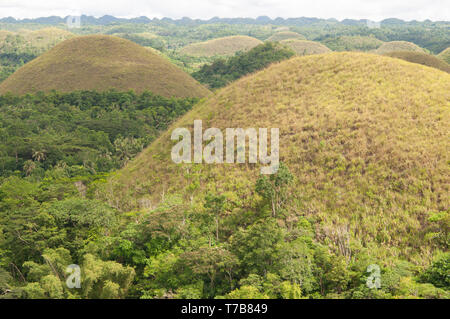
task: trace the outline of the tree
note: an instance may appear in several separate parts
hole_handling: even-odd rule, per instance
[[[125,267],[118,263],[111,261],[104,261],[90,254],[86,254],[83,259],[83,263],[81,267],[82,274],[81,285],[81,296],[85,298],[96,299],[98,298],[103,299],[125,298],[135,275],[134,269],[130,267]]]
[[[421,281],[424,282],[430,283],[437,287],[446,289],[450,291],[450,253],[445,253],[440,256],[436,258],[436,260],[432,263],[430,267],[423,272],[420,277]]]
[[[282,250],[284,238],[284,231],[279,227],[274,219],[260,220],[246,229],[241,229],[234,234],[231,238],[231,250],[239,259],[241,263],[241,272],[245,274],[253,273],[260,275],[264,275],[269,272],[277,272],[282,254]]]
[[[261,195],[266,202],[269,203],[272,211],[272,216],[276,217],[278,213],[282,212],[285,210],[287,202],[289,198],[287,191],[288,191],[288,186],[292,183],[293,177],[288,168],[281,162],[278,172],[267,177],[265,176],[259,178],[256,184],[256,189],[257,193]]]

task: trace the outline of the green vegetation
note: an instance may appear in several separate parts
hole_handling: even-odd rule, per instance
[[[359,53],[332,53],[291,59],[233,83],[202,102],[178,121],[124,168],[112,176],[97,197],[124,212],[142,212],[153,217],[155,236],[170,239],[171,248],[153,257],[144,272],[150,283],[144,296],[189,296],[266,297],[291,296],[341,298],[448,298],[448,285],[438,286],[432,282],[443,270],[433,271],[432,258],[448,248],[448,201],[447,190],[448,163],[443,155],[448,148],[448,103],[445,92],[449,91],[450,75],[424,66],[386,57]],[[275,176],[261,180],[258,165],[226,165],[173,164],[170,159],[170,131],[176,127],[192,127],[193,120],[203,118],[209,127],[280,127],[280,157],[285,164]],[[367,267],[370,263],[381,266],[382,288],[373,290],[366,287]],[[191,237],[195,231],[191,228],[204,230],[203,235]],[[446,266],[437,262],[438,270]]]
[[[197,100],[192,98],[180,99],[160,97],[148,92],[137,95],[133,92],[121,93],[112,91],[102,93],[83,91],[84,92],[37,94],[20,97],[8,95],[0,96],[0,177],[15,176],[30,176],[44,178],[47,171],[56,168],[62,168],[71,176],[82,173],[97,174],[119,168],[143,149],[162,131],[168,127],[169,123],[190,109]]]
[[[205,84],[211,88],[219,88],[225,86],[229,83],[238,79],[245,75],[267,67],[270,63],[278,62],[293,56],[294,52],[278,44],[270,42],[266,42],[244,53],[238,53],[233,57],[226,59],[219,59],[211,64],[206,64],[198,71],[193,73],[193,77],[201,83]]]
[[[265,41],[278,42],[285,40],[290,40],[294,39],[301,40],[306,40],[306,38],[302,35],[298,33],[290,31],[284,31],[276,33],[270,37]]]
[[[447,63],[450,64],[450,47],[446,49],[439,54],[438,57]]]
[[[223,56],[232,55],[240,51],[247,51],[262,43],[260,40],[251,37],[245,36],[231,36],[227,37],[215,39],[204,42],[191,44],[181,49],[180,53],[187,55],[196,56]]]
[[[153,20],[138,24],[112,18],[106,23],[93,18],[74,32],[81,36],[56,44],[73,34],[53,27],[49,29],[36,22],[0,23],[0,57],[0,81],[19,67],[23,67],[0,85],[0,92],[33,93],[24,95],[0,94],[0,298],[399,298],[450,298],[449,265],[449,163],[448,159],[450,116],[449,110],[450,74],[420,64],[443,69],[444,64],[421,52],[417,45],[437,54],[450,46],[449,22],[383,22],[381,28],[368,29],[362,22],[313,19],[271,19]],[[204,127],[280,128],[280,167],[275,175],[260,175],[260,164],[174,164],[171,159],[171,130],[182,126],[191,130],[194,119],[202,119]],[[180,48],[200,42],[214,43],[214,38],[249,36],[260,44],[247,51],[232,52],[230,57],[185,55]],[[341,50],[371,51],[380,49],[382,42],[409,41],[406,47],[416,52],[386,53],[392,57],[361,53],[332,53],[298,57],[286,44],[299,44],[301,56],[315,48]],[[70,289],[66,284],[68,264],[81,266],[81,289]],[[295,39],[277,43],[258,41],[281,35],[287,29],[303,35],[310,41]],[[368,288],[371,278],[370,265],[380,266],[380,287]],[[224,87],[212,94],[172,63],[211,88]],[[383,44],[385,50],[405,46],[403,42]],[[57,28],[65,28],[62,21],[55,18]]]
[[[302,40],[282,40],[281,43],[292,49],[296,54],[302,56],[306,55],[319,54],[330,52],[331,50],[322,44],[317,42]]]
[[[79,90],[89,90],[106,91],[110,89],[116,89],[120,91],[134,90],[139,93],[147,90],[159,95],[170,97],[202,97],[208,94],[208,90],[198,83],[187,74],[180,70],[165,59],[130,41],[116,37],[95,35],[78,37],[64,41],[49,51],[22,67],[6,80],[0,84],[0,93],[11,92],[15,94],[22,94],[40,91],[47,92],[53,90],[68,92]]]
[[[385,54],[384,55],[389,57],[398,58],[409,62],[416,63],[427,66],[431,67],[450,73],[450,65],[436,57],[425,53],[417,52],[403,51],[405,52],[393,52]]]
[[[374,50],[380,47],[384,42],[378,39],[373,36],[341,36],[334,38],[329,38],[323,41],[323,44],[330,48],[331,50],[336,51],[369,51]]]
[[[425,51],[421,48],[413,43],[408,42],[404,41],[394,41],[390,42],[384,43],[375,50],[373,52],[380,54],[402,51],[418,52],[425,53]]]
[[[25,30],[21,32],[10,32],[0,30],[0,83],[26,63],[30,61],[60,42],[74,36],[72,33],[56,28],[46,28],[35,31]]]

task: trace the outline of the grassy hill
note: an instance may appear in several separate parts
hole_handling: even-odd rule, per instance
[[[140,92],[147,90],[163,96],[190,97],[201,97],[207,95],[209,91],[184,72],[165,59],[145,48],[127,40],[111,36],[96,35],[79,37],[64,41],[39,57],[23,66],[6,80],[0,84],[0,93],[12,92],[18,94],[22,94],[31,92],[56,90],[63,92],[68,92],[76,90],[92,90],[105,91],[112,88],[122,91],[133,90]]]
[[[391,42],[387,42],[381,45],[378,49],[374,51],[374,53],[381,54],[382,54],[399,51],[403,51],[420,52],[425,53],[425,50],[413,43],[405,41],[393,41]]]
[[[450,73],[450,65],[436,57],[428,54],[419,52],[402,51],[400,52],[393,52],[385,54],[385,56],[393,57],[394,58],[398,58],[409,62],[416,63],[427,66],[431,67]]]
[[[366,250],[370,255],[385,258],[402,256],[418,264],[427,264],[431,255],[430,251],[439,244],[440,238],[445,242],[445,224],[448,219],[450,171],[448,161],[450,114],[450,75],[444,72],[397,59],[364,53],[333,53],[329,54],[293,58],[241,79],[206,99],[174,124],[134,160],[109,180],[98,196],[123,211],[135,210],[144,200],[152,208],[166,196],[176,193],[184,197],[187,203],[201,201],[207,191],[223,194],[238,207],[230,213],[237,220],[245,219],[245,207],[253,205],[255,200],[254,186],[260,171],[257,164],[174,164],[171,159],[171,147],[176,143],[169,139],[173,129],[183,127],[192,130],[194,120],[203,119],[203,129],[211,127],[224,128],[280,128],[280,160],[285,163],[294,176],[294,181],[288,192],[290,200],[286,209],[288,218],[279,222],[288,225],[289,219],[304,216],[314,224],[317,240],[336,250],[344,239],[353,254]]]
[[[374,37],[364,36],[343,36],[339,37],[335,37],[324,40],[322,43],[334,51],[367,51],[374,50],[380,47],[384,42]]]
[[[213,56],[218,55],[223,56],[232,55],[239,51],[245,51],[249,50],[258,45],[262,43],[260,40],[247,36],[230,36],[228,37],[219,38],[203,42],[191,44],[181,49],[180,53],[187,55],[196,56]]]
[[[312,41],[302,40],[284,40],[279,43],[281,43],[292,49],[298,55],[308,55],[326,53],[331,51],[329,48],[320,43]]]
[[[302,35],[298,33],[290,31],[284,31],[276,33],[270,37],[265,41],[278,42],[289,39],[306,40],[306,38]]]
[[[32,30],[22,29],[15,32],[0,30],[0,46],[3,51],[7,51],[22,52],[27,51],[36,54],[41,54],[60,42],[75,36],[73,33],[65,30],[53,27],[36,30]]]
[[[450,47],[446,49],[439,54],[438,57],[447,63],[450,64]]]

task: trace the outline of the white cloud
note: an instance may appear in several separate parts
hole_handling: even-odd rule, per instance
[[[310,0],[306,1],[296,0],[175,0],[95,0],[39,0],[35,1],[25,0],[0,0],[0,17],[12,16],[18,18],[31,18],[54,15],[63,16],[77,14],[83,14],[101,16],[106,14],[121,17],[134,17],[139,16],[180,18],[185,16],[204,19],[216,16],[223,17],[254,17],[265,15],[273,18],[280,17],[313,17],[342,19],[346,18],[379,20],[392,17],[408,20],[423,20],[427,19],[436,20],[448,20],[450,16],[450,5],[448,0],[345,0],[341,1],[333,0]]]

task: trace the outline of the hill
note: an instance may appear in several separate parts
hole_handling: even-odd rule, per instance
[[[196,56],[213,56],[217,55],[222,56],[232,55],[239,51],[247,51],[263,42],[259,40],[248,36],[230,36],[228,37],[219,38],[203,42],[191,44],[181,49],[180,53],[187,55]]]
[[[295,53],[290,49],[278,43],[272,42],[266,42],[246,52],[239,52],[234,56],[227,59],[218,59],[212,63],[203,65],[199,71],[193,73],[192,76],[200,82],[206,85],[210,88],[218,88],[223,87],[247,74],[263,69],[272,63],[278,62],[292,57]]]
[[[438,57],[439,58],[446,62],[446,63],[450,64],[450,47],[446,49],[439,54]]]
[[[403,51],[420,52],[425,53],[425,50],[413,43],[405,41],[394,41],[390,42],[387,42],[381,45],[377,50],[373,51],[374,53],[381,54],[399,51]]]
[[[50,27],[48,28],[33,30],[21,29],[15,32],[0,30],[0,47],[2,47],[2,51],[10,49],[15,52],[21,52],[28,51],[37,54],[44,52],[60,42],[75,36],[74,34],[68,31],[54,27]]]
[[[92,90],[105,91],[112,88],[122,91],[133,90],[139,93],[148,90],[156,94],[164,96],[189,97],[201,97],[208,94],[208,90],[164,58],[130,41],[112,36],[94,35],[73,38],[59,44],[49,51],[20,68],[6,80],[0,84],[0,93],[11,92],[17,94],[55,90],[63,92],[68,92],[78,90]]]
[[[279,43],[281,43],[292,49],[298,55],[308,55],[326,53],[331,51],[331,50],[322,44],[317,42],[304,40],[284,40]]]
[[[374,37],[368,36],[343,36],[339,37],[332,37],[321,42],[334,51],[367,51],[374,50],[380,47],[384,42]]]
[[[306,40],[306,38],[302,35],[298,33],[290,31],[284,31],[276,33],[270,37],[265,41],[278,42],[289,39]]]
[[[436,57],[425,53],[417,52],[404,51],[402,52],[393,52],[385,54],[384,55],[389,57],[398,58],[409,62],[416,63],[427,66],[431,67],[450,73],[450,65]]]
[[[203,129],[215,127],[225,131],[225,128],[280,128],[280,159],[289,169],[294,177],[293,185],[288,189],[289,204],[282,204],[285,218],[279,223],[289,223],[289,219],[305,217],[314,224],[317,239],[333,249],[340,249],[342,239],[349,244],[342,244],[354,253],[365,251],[375,258],[389,258],[400,255],[418,264],[425,264],[429,250],[445,242],[445,222],[448,219],[448,178],[450,174],[448,160],[450,115],[449,110],[450,75],[444,72],[397,59],[362,53],[329,53],[331,54],[292,58],[233,83],[202,102],[173,125],[133,161],[111,178],[99,196],[124,212],[140,207],[154,207],[165,196],[176,194],[184,197],[186,202],[202,201],[206,192],[221,193],[236,205],[229,218],[245,222],[248,207],[254,205],[255,199],[254,185],[260,176],[259,166],[252,164],[174,164],[171,158],[171,147],[176,143],[170,139],[173,129],[185,127],[192,131],[194,119],[203,119]]]

